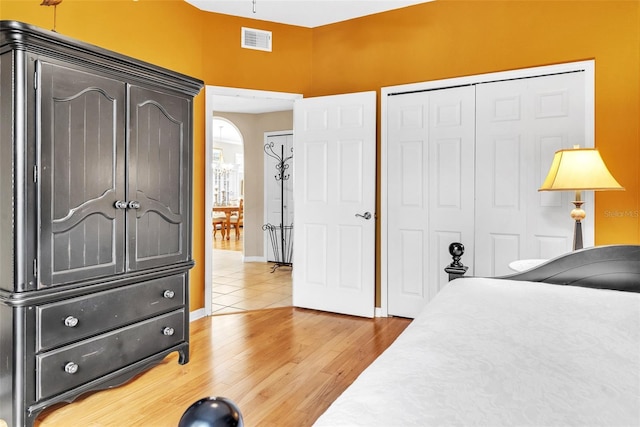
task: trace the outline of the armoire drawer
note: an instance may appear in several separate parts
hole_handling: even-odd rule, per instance
[[[36,400],[44,399],[66,391],[124,367],[185,341],[185,311],[183,309],[163,315],[71,345],[36,356]]]
[[[181,307],[185,304],[185,291],[186,275],[182,274],[152,280],[102,292],[43,305],[36,308],[37,335],[36,352],[40,352],[126,325],[147,317]]]

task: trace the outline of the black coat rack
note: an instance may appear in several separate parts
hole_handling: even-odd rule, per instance
[[[275,142],[271,142],[264,145],[264,150],[266,154],[277,161],[275,166],[278,172],[275,176],[276,181],[280,181],[281,193],[281,220],[278,226],[268,223],[262,226],[264,231],[269,231],[270,238],[275,259],[275,265],[272,270],[272,272],[279,267],[284,266],[292,267],[293,229],[293,224],[287,225],[284,224],[284,203],[285,181],[289,180],[290,176],[287,172],[290,165],[287,163],[292,159],[293,154],[285,157],[284,152],[284,145],[281,146],[280,156],[274,150]],[[291,153],[293,153],[293,148],[291,148]]]

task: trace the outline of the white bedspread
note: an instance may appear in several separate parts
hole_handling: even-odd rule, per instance
[[[640,426],[640,294],[505,280],[469,278],[450,282],[385,352],[368,367],[316,422],[316,427],[359,426],[375,427],[476,425],[481,426]]]

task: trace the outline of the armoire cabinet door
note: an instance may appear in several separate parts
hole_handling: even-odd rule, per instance
[[[129,132],[128,185],[128,200],[134,205],[128,212],[128,270],[151,268],[177,262],[188,261],[190,257],[190,170],[191,165],[190,152],[191,107],[188,99],[136,86],[130,86]]]
[[[126,86],[121,82],[92,73],[40,61],[37,65],[39,78],[37,93],[41,127],[39,133],[40,170],[39,193],[40,225],[39,244],[39,287],[47,286],[114,274],[124,271],[125,210],[115,208],[114,201],[125,200],[124,156],[125,150],[125,102]]]

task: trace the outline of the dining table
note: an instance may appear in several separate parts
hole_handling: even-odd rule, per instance
[[[231,216],[233,212],[237,212],[239,209],[239,205],[222,205],[213,207],[213,212],[221,212],[225,213],[226,219],[225,225],[226,235],[226,240],[229,240],[230,234],[230,227],[231,221],[230,223]]]

